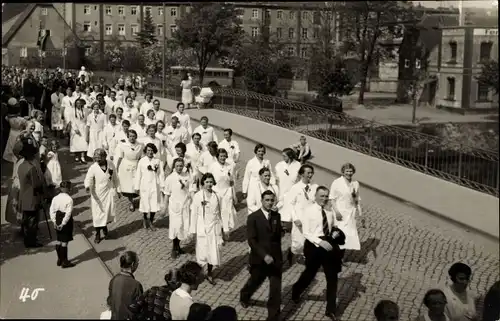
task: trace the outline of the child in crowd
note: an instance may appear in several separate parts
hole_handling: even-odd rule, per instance
[[[41,140],[41,143],[39,149],[40,159],[40,163],[42,171],[44,174],[46,171],[46,166],[48,147],[48,138],[47,136],[43,136]]]
[[[297,155],[297,159],[301,164],[305,164],[308,160],[312,158],[312,153],[309,145],[306,140],[306,136],[301,136],[300,138],[300,142],[291,146],[291,148],[295,151]]]
[[[73,219],[72,215],[73,207],[73,200],[70,195],[72,184],[70,181],[65,181],[60,184],[60,193],[53,198],[49,211],[51,220],[54,223],[57,237],[56,243],[57,265],[63,268],[70,268],[76,266],[68,260],[68,243],[73,240]]]
[[[58,188],[62,181],[62,172],[60,163],[58,159],[58,152],[59,144],[57,140],[53,139],[50,143],[50,150],[46,156],[47,161],[46,166],[45,177],[48,187]]]

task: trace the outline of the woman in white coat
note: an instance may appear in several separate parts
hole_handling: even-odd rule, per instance
[[[190,116],[186,113],[185,112],[185,106],[182,102],[177,104],[177,112],[172,115],[177,117],[179,122],[180,126],[185,127],[188,132],[188,136],[191,138],[193,131],[190,119]]]
[[[202,175],[208,172],[211,165],[217,162],[217,156],[218,146],[216,142],[212,141],[207,144],[207,150],[201,154],[199,159],[198,160],[198,169],[201,174]]]
[[[107,238],[108,234],[107,224],[113,222],[115,217],[115,204],[114,197],[117,192],[121,198],[118,181],[113,163],[107,160],[106,152],[101,148],[97,148],[94,153],[94,162],[89,168],[84,180],[84,187],[91,197],[91,209],[93,221],[93,225],[96,231],[95,242],[100,244],[101,240],[101,230],[104,234],[104,238]]]
[[[147,135],[146,137],[142,139],[141,144],[146,145],[150,143],[156,146],[157,152],[154,156],[156,158],[160,160],[163,167],[164,164],[163,159],[164,152],[165,153],[162,142],[159,138],[156,137],[156,124],[149,124],[146,131]]]
[[[134,179],[136,174],[138,163],[143,154],[143,145],[137,142],[137,133],[133,130],[128,130],[127,140],[119,142],[116,151],[116,161],[118,172],[118,177],[122,194],[129,200],[129,209],[131,212],[135,211],[134,199],[137,195],[134,188]]]
[[[86,122],[88,137],[88,143],[89,141],[87,152],[87,157],[93,157],[95,149],[102,147],[101,135],[104,130],[105,126],[107,122],[106,114],[102,113],[100,109],[99,103],[96,102],[92,104],[92,112],[87,117],[87,124]]]
[[[291,148],[285,148],[282,152],[283,160],[276,164],[275,171],[278,183],[279,190],[278,201],[278,210],[281,216],[281,221],[287,223],[291,222],[291,211],[284,202],[285,195],[298,180],[299,178],[298,172],[301,166],[300,162],[296,161],[296,155]],[[288,232],[290,230],[287,228]]]
[[[258,210],[262,207],[261,198],[262,200],[262,193],[268,190],[272,192],[276,195],[279,195],[279,189],[276,184],[273,184],[270,182],[271,178],[271,171],[268,167],[263,167],[258,171],[259,177],[259,181],[251,185],[248,192],[247,201],[248,215]],[[278,206],[278,203],[276,203],[273,210],[277,210]]]
[[[208,172],[212,174],[217,183],[212,189],[220,196],[222,225],[223,237],[223,241],[229,241],[229,234],[234,227],[236,211],[234,205],[236,202],[236,195],[234,187],[235,176],[234,171],[234,164],[226,162],[229,153],[224,149],[218,149],[217,154],[217,162],[215,162],[209,167]]]
[[[134,188],[136,192],[140,197],[139,211],[143,213],[143,225],[145,229],[149,228],[154,231],[154,226],[153,226],[155,214],[160,210],[161,206],[162,195],[164,190],[164,172],[159,159],[154,156],[158,151],[155,145],[149,142],[144,149],[145,155],[139,162],[137,166],[137,171],[134,180]],[[149,212],[149,221],[147,216]]]
[[[291,214],[292,225],[291,236],[291,247],[288,252],[287,258],[291,266],[293,262],[294,255],[302,255],[305,239],[302,233],[302,216],[307,215],[304,211],[305,208],[314,203],[316,190],[319,185],[312,183],[312,178],[314,174],[314,168],[310,165],[306,164],[301,166],[298,173],[300,177],[300,181],[293,185],[291,189],[285,195],[284,203],[288,204]]]
[[[221,259],[220,248],[223,242],[221,234],[221,224],[222,226],[220,197],[213,191],[213,187],[216,183],[214,177],[211,173],[206,173],[201,178],[200,183],[202,188],[194,195],[191,207],[191,211],[190,232],[196,235],[196,261],[202,266],[207,265],[207,280],[213,285],[215,284],[212,275],[213,267],[220,265]]]
[[[116,149],[118,145],[117,134],[121,129],[121,125],[116,123],[117,117],[113,114],[108,116],[109,121],[105,127],[101,134],[101,144],[103,148],[104,148],[108,155],[108,159],[114,162],[115,166],[117,164],[115,158]]]
[[[261,144],[257,144],[254,149],[255,158],[254,157],[248,161],[246,166],[242,184],[242,189],[243,197],[246,198],[249,190],[251,186],[256,185],[259,181],[259,174],[260,169],[264,167],[271,168],[271,164],[269,160],[264,158],[266,151],[265,146]],[[275,184],[275,179],[271,169],[271,172],[271,184]]]
[[[169,238],[173,241],[172,254],[172,258],[176,258],[180,255],[184,253],[180,246],[180,241],[187,239],[189,235],[190,215],[190,208],[192,198],[196,189],[189,174],[183,171],[185,164],[183,158],[176,158],[173,162],[173,167],[174,171],[166,178],[164,185],[165,202],[169,217]]]
[[[330,193],[329,198],[336,216],[336,226],[343,231],[346,237],[345,244],[339,247],[342,251],[342,257],[345,253],[345,250],[360,250],[361,248],[357,227],[356,214],[361,216],[361,208],[360,203],[361,199],[359,195],[359,185],[358,181],[352,179],[355,172],[355,168],[351,163],[346,163],[341,168],[342,176],[334,180],[330,188]],[[361,222],[364,227],[364,218]]]
[[[66,120],[68,123],[70,135],[70,152],[75,155],[75,162],[81,161],[82,163],[86,163],[85,157],[88,148],[87,133],[87,124],[84,107],[85,102],[81,99],[77,99],[75,103],[75,108],[67,113]]]

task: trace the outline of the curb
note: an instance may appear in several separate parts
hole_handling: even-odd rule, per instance
[[[473,232],[491,241],[498,241],[497,237],[488,233],[458,221],[445,215],[439,213],[428,209],[409,201],[366,184],[359,182],[361,186],[374,192],[393,199],[399,202],[403,203],[427,213],[444,221],[466,230],[466,232]],[[239,135],[237,131],[233,130],[234,135],[251,142],[258,144],[258,143],[263,144],[266,148],[274,151],[275,152],[281,153],[281,150],[250,138]],[[340,173],[334,170],[322,166],[315,163],[314,158],[308,162],[322,170],[340,177]],[[224,128],[212,123],[211,126],[220,130],[224,130]],[[199,119],[190,115],[191,120],[193,120],[199,123]],[[162,108],[165,112],[172,114],[174,113],[166,109]],[[164,99],[174,101],[176,100],[161,97]],[[276,126],[272,124],[267,124],[271,126]],[[214,110],[218,109],[210,108]],[[188,112],[190,109],[186,109]],[[244,117],[246,116],[238,115]]]
[[[91,250],[92,249],[96,254],[97,258],[99,262],[102,266],[110,278],[112,278],[114,275],[111,270],[105,263],[100,256],[99,252],[97,250],[89,239],[85,234],[80,226],[80,222],[77,222],[77,226],[76,229],[79,230],[85,241]]]

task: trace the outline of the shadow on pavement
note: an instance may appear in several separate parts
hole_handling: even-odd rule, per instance
[[[246,243],[248,240],[246,232],[246,224],[244,224],[231,232],[230,235],[229,241],[231,242]]]
[[[345,256],[345,263],[349,262],[354,263],[363,264],[363,265],[368,263],[368,253],[373,252],[375,259],[377,256],[376,250],[380,243],[380,240],[375,238],[369,238],[361,243],[361,250],[357,251],[347,250]]]
[[[100,258],[105,262],[110,261],[119,256],[125,249],[125,247],[119,247],[112,251],[102,251],[97,253]],[[90,260],[95,259],[96,255],[96,251],[94,248],[90,248],[83,253],[71,259],[75,264],[77,264]],[[71,252],[71,245],[69,248],[69,252]],[[71,257],[71,253],[69,256]]]
[[[214,272],[215,277],[224,281],[229,282],[233,280],[233,278],[237,276],[246,265],[247,267],[248,259],[248,253],[243,254],[245,255],[240,255],[232,258],[223,264],[218,268]]]

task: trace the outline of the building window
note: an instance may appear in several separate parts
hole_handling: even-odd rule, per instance
[[[288,38],[292,39],[295,38],[295,29],[293,28],[289,28],[288,33]]]
[[[28,54],[27,55],[28,51],[26,47],[22,47],[20,50],[20,57],[23,58],[27,58]]]
[[[294,11],[290,11],[289,14],[289,18],[290,20],[294,20],[295,18],[295,12]]]
[[[295,47],[291,46],[289,47],[288,48],[288,52],[287,52],[289,56],[294,56],[295,54]]]
[[[252,27],[251,30],[251,36],[255,38],[256,37],[258,37],[259,33],[258,27]]]
[[[97,11],[98,9],[98,7],[96,6],[94,6],[94,11]]]
[[[110,6],[106,6],[105,9],[105,14],[109,16],[113,15],[112,14],[112,7]]]
[[[245,10],[244,8],[237,8],[237,14],[238,18],[242,20],[244,18],[244,14]]]
[[[136,6],[132,6],[131,5],[130,10],[131,15],[137,15],[138,11],[138,7]]]
[[[405,59],[404,62],[404,67],[406,68],[410,68],[410,60],[409,59]]]
[[[489,87],[486,85],[479,83],[478,82],[477,97],[477,101],[488,101],[489,99]]]
[[[283,19],[283,12],[282,10],[278,10],[277,13],[277,19],[281,19],[279,20]]]
[[[302,28],[301,33],[302,39],[308,39],[308,28]]]
[[[319,30],[318,28],[314,28],[313,31],[313,39],[315,39],[319,38]]]
[[[135,36],[138,34],[139,30],[139,26],[136,24],[132,24],[131,27],[131,33],[134,37]]]
[[[480,47],[480,61],[486,61],[490,59],[491,57],[491,52],[493,43],[491,42],[481,42]]]
[[[177,26],[175,25],[170,25],[170,32],[172,37],[176,32],[177,30]]]
[[[174,7],[170,9],[170,13],[171,17],[177,17],[177,8]]]
[[[85,50],[84,54],[86,55],[84,56],[90,56],[92,53],[92,48],[90,47],[86,47]]]
[[[271,10],[267,9],[265,12],[265,16],[267,21],[270,21],[271,19]]]
[[[94,21],[94,25],[97,26],[98,24],[98,22],[96,21]]]
[[[90,5],[86,5],[84,6],[84,10],[83,10],[85,15],[90,15],[91,11],[91,9]]]
[[[307,11],[303,11],[302,14],[302,19],[305,20],[309,19],[309,12]]]
[[[421,63],[420,59],[416,59],[415,63],[415,67],[416,69],[420,69],[421,67]]]
[[[118,15],[123,16],[124,16],[124,8],[123,6],[119,6],[117,10],[118,11]]]
[[[455,78],[451,77],[449,77],[447,78],[448,84],[448,95],[447,99],[450,100],[455,100]]]
[[[109,35],[108,36],[112,35],[112,25],[110,24],[106,24],[105,27],[105,35]]]
[[[159,7],[158,10],[158,15],[162,16],[164,14],[163,7]]]
[[[48,9],[46,8],[41,8],[41,15],[46,16],[48,15]]]
[[[144,11],[145,9],[145,14],[150,15],[152,15],[152,8],[150,7],[145,7]]]
[[[87,21],[83,23],[83,31],[86,32],[91,32],[91,23]]]
[[[300,54],[302,58],[307,58],[308,54],[308,48],[306,47],[302,47],[301,50]]]
[[[162,24],[158,24],[157,27],[157,35],[162,36],[163,34],[163,26]]]
[[[452,62],[456,62],[457,58],[457,43],[453,41],[449,43],[451,56],[450,59]]]
[[[120,36],[124,36],[126,35],[125,26],[124,24],[119,24],[118,27],[118,33]]]
[[[281,39],[282,37],[282,28],[277,28],[276,31],[276,35],[278,39]]]
[[[259,10],[257,9],[253,9],[252,12],[252,19],[258,19],[259,17]]]

